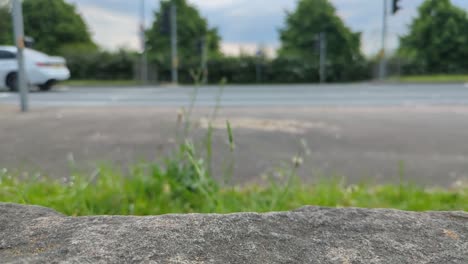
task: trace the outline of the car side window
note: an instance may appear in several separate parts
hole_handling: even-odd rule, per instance
[[[16,54],[12,53],[12,52],[0,50],[0,60],[16,59],[14,58],[16,58]]]

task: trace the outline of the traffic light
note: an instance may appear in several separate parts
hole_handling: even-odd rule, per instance
[[[396,14],[400,9],[401,11],[400,2],[402,0],[393,0],[392,10],[392,14]]]

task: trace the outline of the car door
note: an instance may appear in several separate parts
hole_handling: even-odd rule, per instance
[[[5,50],[0,50],[0,87],[5,87],[6,78],[9,73],[18,71],[17,70],[17,65],[16,54],[12,52]]]

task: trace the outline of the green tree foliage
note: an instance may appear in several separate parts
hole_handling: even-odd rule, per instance
[[[202,17],[194,6],[188,4],[186,0],[174,0],[177,6],[178,56],[179,60],[180,76],[182,81],[190,81],[189,70],[199,68],[201,63],[201,53],[198,42],[205,36],[207,40],[209,57],[214,58],[220,56],[220,38],[216,28],[209,28],[207,20]],[[152,62],[157,64],[160,70],[160,80],[168,80],[171,61],[171,55],[170,34],[163,32],[165,20],[164,15],[164,11],[169,12],[171,4],[169,0],[163,0],[160,4],[160,8],[155,13],[155,20],[151,28],[146,32],[147,38],[147,45],[150,58]]]
[[[6,6],[0,6],[0,45],[11,44],[13,43],[12,30],[11,21],[12,21],[10,13]]]
[[[25,35],[32,37],[35,41],[34,48],[41,51],[51,54],[56,54],[63,55],[63,48],[73,45],[86,46],[90,50],[96,50],[97,46],[91,41],[91,36],[85,23],[81,17],[76,11],[75,6],[67,3],[63,0],[23,0],[23,11]],[[2,15],[0,18],[0,25],[11,19]],[[11,28],[11,23],[6,26]]]
[[[468,71],[468,19],[467,14],[464,10],[453,5],[450,0],[426,0],[419,8],[419,16],[415,18],[411,25],[409,34],[401,38],[401,45],[399,51],[399,55],[409,60],[411,64],[406,70],[412,73],[459,73]]]
[[[87,46],[90,50],[98,48],[93,42],[87,27],[82,17],[78,14],[74,5],[66,3],[64,0],[24,0],[23,5],[25,32],[26,35],[34,38],[35,42],[34,48],[47,53],[64,55],[62,49],[74,45]]]
[[[83,19],[76,11],[75,6],[67,3],[63,0],[23,0],[23,6],[24,26],[26,35],[34,38],[35,42],[34,48],[47,53],[64,55],[65,50],[70,50],[70,47],[77,46],[81,48],[85,46],[89,50],[95,51],[97,47],[93,42],[87,27]],[[0,44],[13,44],[11,16],[7,6],[0,6]]]
[[[336,10],[329,0],[300,0],[295,11],[287,14],[286,24],[284,28],[280,30],[281,46],[277,63],[285,65],[284,71],[279,71],[289,81],[299,81],[310,82],[317,81],[319,77],[318,70],[319,63],[318,36],[321,32],[326,32],[328,54],[327,55],[328,81],[348,81],[358,79],[366,78],[368,74],[365,61],[360,49],[360,33],[356,33],[351,31],[336,14]]]

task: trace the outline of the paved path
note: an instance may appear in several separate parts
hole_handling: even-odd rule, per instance
[[[214,124],[217,129],[214,138],[215,167],[216,175],[220,178],[227,162],[234,160],[236,165],[234,180],[239,183],[258,181],[261,174],[289,161],[301,148],[301,138],[308,142],[311,154],[307,156],[299,174],[306,179],[313,180],[323,176],[344,176],[350,182],[368,181],[397,183],[399,179],[399,165],[404,163],[404,178],[419,184],[451,186],[468,180],[468,106],[382,107],[275,107],[229,107],[221,109],[218,120]],[[69,164],[74,163],[90,174],[97,162],[110,161],[125,167],[141,159],[152,160],[161,158],[174,147],[177,107],[119,106],[97,107],[56,107],[36,108],[28,114],[19,114],[16,106],[0,106],[0,168],[41,171],[56,177],[66,177],[69,173]],[[193,117],[196,125],[193,135],[194,139],[202,139],[205,132],[205,119],[213,110],[208,108],[198,108]],[[227,118],[233,124],[236,149],[234,157],[230,157],[224,125]]]

